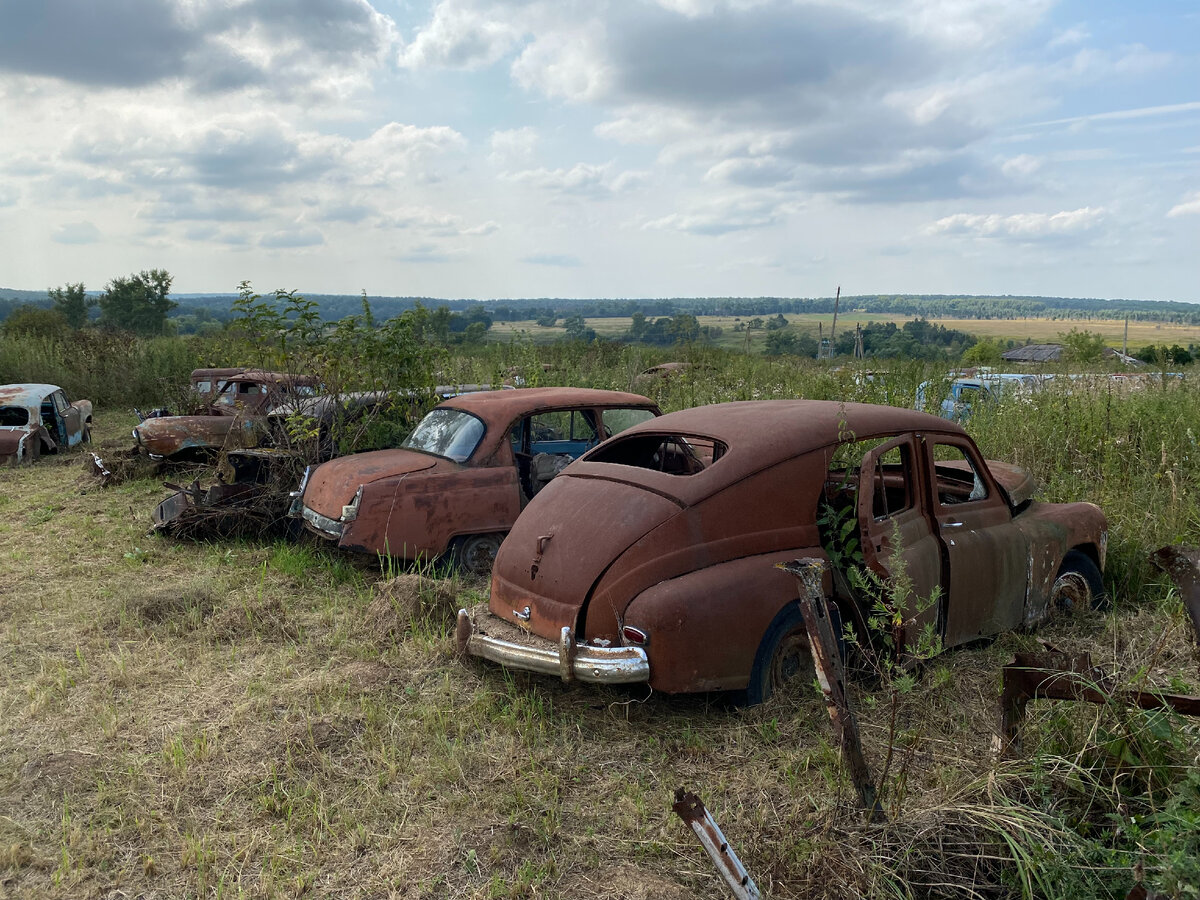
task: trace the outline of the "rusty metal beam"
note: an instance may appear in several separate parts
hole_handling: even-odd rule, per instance
[[[1001,735],[1006,750],[1019,748],[1019,727],[1024,719],[1028,701],[1038,699],[1072,700],[1101,704],[1114,702],[1143,709],[1171,709],[1184,715],[1200,716],[1200,697],[1138,690],[1119,690],[1114,688],[1111,677],[1101,669],[1093,666],[1088,653],[1070,654],[1058,652],[1017,653],[1013,662],[1002,669],[1003,687],[1001,698]]]
[[[672,810],[692,829],[734,896],[738,900],[760,900],[761,894],[737,856],[729,845],[721,830],[698,796],[679,787],[676,792]]]
[[[1151,559],[1155,564],[1169,575],[1179,589],[1186,610],[1192,623],[1195,640],[1200,644],[1200,549],[1187,547],[1182,545],[1173,545],[1161,548],[1152,554]]]
[[[817,558],[803,558],[780,566],[796,577],[800,586],[798,601],[808,634],[810,649],[817,676],[843,757],[860,800],[862,808],[868,812],[872,821],[880,821],[884,815],[863,749],[857,723],[845,690],[845,674],[838,637],[834,630],[823,588],[824,561]]]

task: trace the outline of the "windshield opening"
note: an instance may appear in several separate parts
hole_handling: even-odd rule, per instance
[[[726,444],[711,438],[676,435],[650,434],[640,434],[625,438],[619,438],[605,444],[587,457],[588,461],[616,464],[663,472],[674,475],[694,475],[704,470],[720,459],[726,451]]]
[[[464,411],[450,408],[437,408],[426,415],[401,446],[406,449],[416,450],[448,458],[458,462],[466,461],[476,449],[485,431],[485,425],[480,419]]]

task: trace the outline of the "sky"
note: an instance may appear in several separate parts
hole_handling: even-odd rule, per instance
[[[175,292],[233,292],[246,280],[257,290],[455,298],[777,296],[888,293],[1020,294],[1200,301],[1200,3],[1181,0],[411,0],[0,0],[0,286],[32,290],[79,281],[96,290],[113,277],[156,267],[172,272]]]

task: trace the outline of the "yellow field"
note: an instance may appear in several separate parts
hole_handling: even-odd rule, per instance
[[[1027,339],[1035,343],[1052,342],[1073,328],[1103,335],[1108,346],[1122,347],[1125,323],[1119,319],[1072,320],[1041,318],[992,319],[939,318],[929,320],[948,329],[960,330],[979,337],[1024,343]],[[1150,344],[1178,344],[1183,347],[1200,342],[1200,326],[1130,321],[1127,346],[1134,351]],[[701,326],[718,326],[724,331],[718,342],[721,346],[757,348],[765,341],[766,331],[733,332],[734,325],[748,321],[754,317],[698,316]],[[531,320],[513,322],[496,322],[491,330],[492,339],[506,339],[523,331],[536,342],[555,340],[565,333],[563,326],[541,327]],[[918,317],[893,315],[869,314],[858,311],[849,311],[838,314],[837,333],[854,329],[856,324],[893,321],[899,325]],[[628,332],[631,324],[630,317],[587,318],[585,323],[603,337],[616,337]],[[785,316],[789,323],[816,336],[819,322],[827,337],[832,323],[832,314],[793,314]]]

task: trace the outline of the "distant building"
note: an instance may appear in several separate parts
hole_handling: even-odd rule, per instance
[[[1002,353],[1002,358],[1008,362],[1035,364],[1056,363],[1061,361],[1064,349],[1062,345],[1055,343],[1045,343],[1041,344],[1031,344],[1013,348]],[[1142,366],[1143,362],[1109,347],[1104,347],[1103,352],[1104,358],[1110,359],[1114,358],[1127,365],[1136,366]]]

